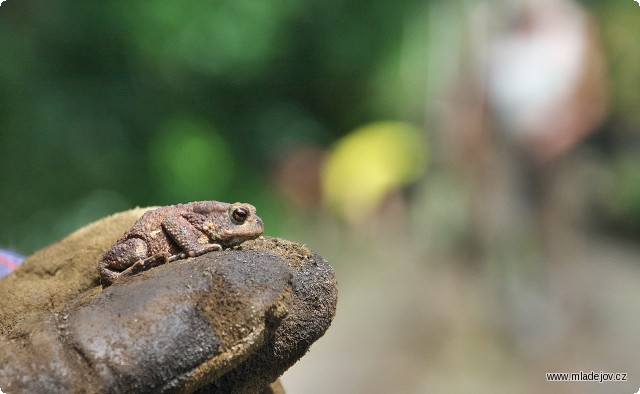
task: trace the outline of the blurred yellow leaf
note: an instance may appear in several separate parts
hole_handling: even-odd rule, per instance
[[[339,141],[329,155],[323,171],[323,193],[331,208],[350,221],[359,221],[374,211],[382,202],[389,192],[417,180],[425,171],[427,156],[426,142],[418,129],[406,122],[374,122],[355,130]]]

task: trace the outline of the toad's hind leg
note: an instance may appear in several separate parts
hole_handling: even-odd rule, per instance
[[[170,261],[170,254],[167,252],[160,252],[143,260],[139,260],[119,274],[126,275],[135,274],[166,263]]]
[[[117,271],[101,270],[101,275],[105,284],[109,285],[124,277],[136,274],[154,267],[167,263],[169,260],[170,254],[166,252],[162,252],[142,260],[139,260],[124,270],[119,272]]]
[[[103,284],[109,285],[123,277],[131,275],[165,263],[169,260],[170,254],[166,252],[162,252],[149,257],[147,257],[148,249],[146,242],[139,238],[132,238],[115,245],[104,255],[99,264],[99,268]]]

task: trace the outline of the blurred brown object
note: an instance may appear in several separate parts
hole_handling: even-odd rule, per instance
[[[512,27],[498,33],[491,46],[488,62],[488,91],[490,108],[504,132],[516,141],[537,164],[545,164],[561,156],[595,131],[607,113],[608,94],[603,52],[598,28],[592,16],[571,1],[557,0],[550,2],[527,2],[518,13]]]
[[[278,169],[276,178],[278,190],[287,198],[292,202],[300,207],[307,208],[314,208],[320,205],[322,198],[321,192],[320,173],[322,165],[325,159],[325,152],[319,148],[310,146],[302,146],[293,151],[289,156],[284,157]]]
[[[514,235],[514,227],[524,234],[532,231],[526,221],[544,215],[553,194],[550,190],[550,180],[554,178],[554,164],[595,132],[607,114],[608,88],[604,63],[604,53],[595,21],[587,11],[571,0],[550,0],[544,2],[526,1],[507,9],[478,6],[467,11],[463,45],[458,46],[460,52],[448,54],[457,65],[443,90],[440,131],[440,146],[444,161],[467,186],[470,194],[470,242],[486,252],[494,247],[488,245],[506,242],[499,233]]]
[[[608,88],[599,31],[589,12],[573,0],[525,1],[500,5],[483,3],[464,10],[464,22],[456,27],[459,39],[458,52],[442,53],[450,59],[441,62],[453,70],[442,90],[440,140],[444,163],[460,183],[468,203],[466,232],[459,241],[473,263],[478,263],[496,285],[494,290],[500,305],[496,313],[503,321],[503,333],[525,353],[546,352],[553,341],[562,342],[580,328],[575,318],[564,313],[562,303],[571,304],[575,313],[586,307],[581,299],[569,297],[561,302],[548,291],[553,274],[566,268],[570,261],[580,261],[582,252],[576,226],[590,212],[568,208],[588,206],[582,203],[590,194],[589,170],[578,148],[588,136],[594,133],[607,114]]]
[[[461,53],[454,53],[457,69],[444,93],[444,111],[439,111],[442,116],[441,140],[446,158],[462,167],[471,166],[472,173],[485,167],[494,149],[520,149],[526,156],[523,160],[530,160],[537,165],[544,165],[564,155],[596,130],[607,114],[609,97],[604,56],[599,30],[592,16],[571,0],[554,0],[542,2],[528,1],[515,10],[484,9],[478,6],[468,16],[468,33]]]

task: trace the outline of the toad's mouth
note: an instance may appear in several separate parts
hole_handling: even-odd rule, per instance
[[[233,237],[230,238],[224,243],[230,247],[236,246],[244,242],[245,241],[257,238],[261,235],[259,234],[254,234],[256,235],[246,236],[246,235],[239,237],[241,236]]]

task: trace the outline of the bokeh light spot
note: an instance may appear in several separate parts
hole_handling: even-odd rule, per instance
[[[184,120],[174,120],[167,121],[161,129],[161,133],[154,143],[151,148],[151,163],[154,172],[162,189],[161,193],[171,200],[186,201],[205,199],[211,199],[224,193],[228,187],[233,176],[235,167],[234,158],[231,154],[227,143],[221,136],[214,131],[213,127],[204,121]]]

